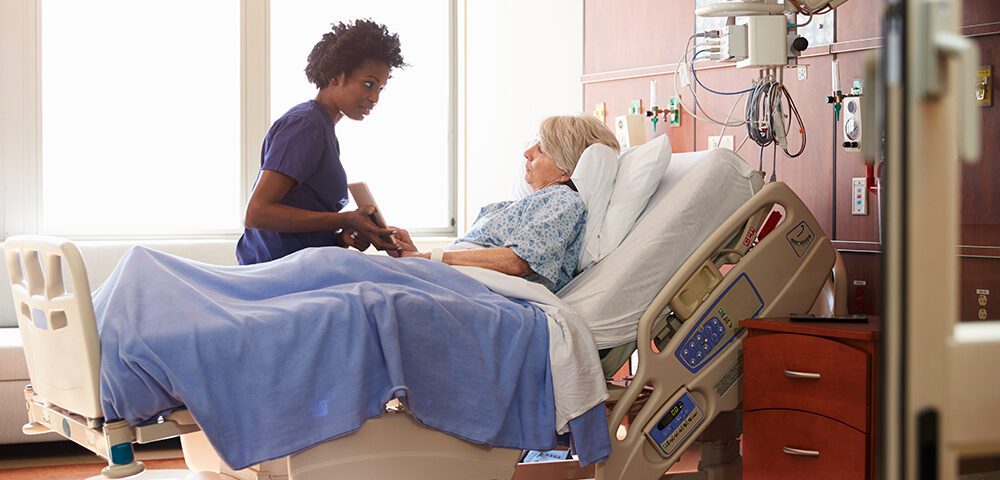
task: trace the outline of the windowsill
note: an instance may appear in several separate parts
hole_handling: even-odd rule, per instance
[[[435,248],[441,248],[452,243],[457,238],[452,236],[418,236],[411,238],[419,251],[429,251]]]

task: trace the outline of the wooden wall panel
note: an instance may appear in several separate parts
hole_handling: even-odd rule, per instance
[[[786,182],[799,196],[805,202],[826,232],[832,235],[833,225],[832,185],[833,181],[832,148],[833,114],[830,106],[825,103],[824,99],[830,83],[830,62],[824,57],[810,58],[809,78],[805,81],[796,80],[795,70],[788,70],[785,75],[785,86],[797,107],[807,130],[808,139],[805,152],[798,158],[783,158],[783,151],[778,150],[777,170],[778,180]],[[789,132],[789,147],[798,146],[798,134]],[[765,152],[765,162],[769,152]]]
[[[882,276],[881,271],[881,254],[877,253],[846,252],[841,251],[841,255],[844,261],[847,272],[848,285],[847,306],[850,313],[854,314],[881,315]]]
[[[879,241],[878,222],[878,197],[873,193],[867,194],[869,214],[865,216],[852,216],[852,178],[866,176],[865,160],[860,152],[847,152],[840,145],[843,140],[843,114],[837,126],[831,144],[836,146],[833,152],[836,162],[836,193],[833,206],[836,213],[836,240],[859,242],[875,242]],[[849,90],[854,79],[859,79],[863,77],[862,67],[864,58],[873,53],[873,50],[840,54],[836,56],[840,65],[840,76],[842,89]],[[869,128],[862,132],[866,135],[872,135],[876,130]],[[826,61],[831,57],[823,57]],[[832,89],[832,84],[826,88]]]
[[[679,57],[683,53],[686,40],[695,32],[694,0],[631,0],[624,2],[617,0],[584,0],[584,73],[606,72],[634,68],[676,63]]]
[[[997,91],[994,85],[994,106],[982,108],[983,155],[978,164],[962,166],[962,220],[961,241],[964,245],[987,246],[1000,246],[1000,195],[996,186],[1000,175],[1000,104]],[[981,50],[982,65],[993,65],[994,70],[993,79],[999,78],[996,69],[1000,69],[1000,33],[988,36],[974,37]]]
[[[673,75],[650,76],[623,80],[589,83],[584,85],[584,105],[588,112],[592,112],[596,103],[602,102],[606,103],[606,124],[614,130],[614,120],[616,116],[626,114],[632,99],[641,99],[643,108],[647,108],[649,89],[649,80],[657,79],[658,97],[665,98],[668,91],[665,87],[671,83]],[[688,114],[682,113],[681,126],[674,128],[667,127],[661,120],[654,133],[652,123],[648,118],[644,120],[646,131],[646,138],[650,139],[665,132],[669,135],[673,152],[685,152],[694,150],[693,140],[694,121]]]
[[[989,23],[1000,22],[1000,10],[997,0],[963,0],[963,25],[979,25]]]
[[[960,310],[960,321],[980,321],[980,309],[984,310],[986,320],[1000,320],[1000,258],[961,258],[961,283],[959,292]],[[990,294],[986,298],[986,305],[981,305],[977,290],[988,290]]]
[[[884,0],[852,0],[840,6],[835,12],[835,42],[845,42],[882,37],[882,24],[884,9]]]

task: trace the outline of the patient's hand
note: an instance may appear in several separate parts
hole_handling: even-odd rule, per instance
[[[417,252],[418,249],[415,246],[407,230],[401,228],[388,226],[397,232],[394,236],[396,243],[400,250],[404,257],[407,252]]]
[[[430,259],[430,253],[428,252],[423,253],[415,251],[403,251],[401,254],[402,257],[414,257],[419,258]]]

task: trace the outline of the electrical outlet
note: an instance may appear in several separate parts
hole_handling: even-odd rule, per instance
[[[798,80],[802,81],[808,79],[808,69],[806,65],[799,65],[797,68],[797,76]]]
[[[857,215],[864,216],[868,215],[867,186],[867,179],[864,177],[857,177],[852,179],[852,193],[851,197],[852,203],[852,215]]]
[[[734,149],[734,137],[731,135],[720,136],[716,135],[708,136],[708,149],[724,148],[732,150]]]
[[[720,148],[726,148],[724,149],[734,150],[734,136],[730,135],[726,135],[721,137],[721,141],[719,143]]]

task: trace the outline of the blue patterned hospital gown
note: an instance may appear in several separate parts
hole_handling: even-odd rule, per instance
[[[555,185],[532,193],[519,200],[494,203],[483,207],[468,233],[454,243],[467,242],[488,247],[509,247],[534,270],[525,278],[544,285],[555,292],[570,280],[578,262],[584,234],[586,219],[586,209],[579,193],[564,185]]]

